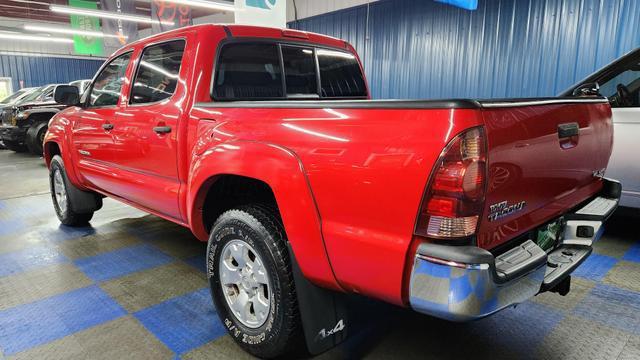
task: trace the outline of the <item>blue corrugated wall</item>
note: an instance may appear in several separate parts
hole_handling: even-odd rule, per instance
[[[0,55],[0,77],[11,77],[14,91],[20,88],[20,81],[23,81],[23,87],[30,87],[39,86],[53,83],[67,83],[74,80],[92,78],[102,64],[104,60],[81,59],[38,56],[8,55]]]
[[[478,10],[470,11],[428,0],[383,0],[370,5],[367,31],[367,6],[352,8],[301,20],[288,25],[293,28],[326,34],[345,39],[354,45],[364,62],[373,97],[378,98],[514,97],[553,96],[609,62],[640,45],[640,0],[480,0]]]

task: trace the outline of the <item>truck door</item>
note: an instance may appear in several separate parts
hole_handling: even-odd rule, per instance
[[[614,145],[608,168],[605,176],[618,180],[622,183],[623,189],[620,205],[640,208],[640,168],[637,164],[638,137],[640,139],[640,51],[636,51],[636,55],[622,61],[609,72],[598,80],[601,95],[605,96],[609,99],[612,109],[614,128]]]
[[[116,186],[112,187],[114,194],[174,219],[181,219],[178,200],[180,185],[177,158],[180,120],[184,114],[186,94],[185,79],[189,69],[184,69],[181,73],[181,66],[186,40],[180,39],[150,45],[144,48],[136,66],[128,101],[117,114],[117,123],[112,132],[113,140],[113,155],[117,164]]]
[[[110,189],[111,185],[113,158],[110,151],[113,143],[111,135],[119,105],[124,79],[131,57],[131,51],[115,58],[101,69],[90,88],[89,93],[84,99],[84,106],[76,112],[69,114],[73,123],[73,147],[76,153],[78,169],[82,177],[92,185],[99,189]]]

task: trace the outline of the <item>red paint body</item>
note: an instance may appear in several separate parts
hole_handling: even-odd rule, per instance
[[[361,293],[397,304],[407,304],[402,294],[406,284],[404,270],[415,244],[413,233],[424,190],[433,167],[448,142],[460,132],[475,126],[485,126],[488,143],[488,184],[485,209],[477,234],[478,246],[491,249],[569,210],[598,191],[601,185],[591,172],[606,167],[612,144],[611,114],[607,104],[559,104],[475,109],[307,108],[215,107],[209,94],[218,43],[227,37],[223,26],[205,25],[169,32],[130,44],[114,55],[134,50],[118,107],[97,109],[70,107],[54,117],[45,140],[46,161],[50,161],[52,143],[59,147],[71,181],[79,187],[94,190],[190,228],[202,242],[208,239],[201,212],[208,188],[223,174],[236,174],[264,181],[274,192],[287,235],[304,275],[317,284],[332,289]],[[149,105],[128,105],[129,86],[143,47],[149,44],[177,38],[187,39],[177,90],[169,100]],[[493,222],[487,222],[488,205],[502,201],[527,201],[525,212]],[[582,130],[578,145],[563,150],[557,140],[557,123],[578,121]],[[285,39],[281,30],[244,26],[227,26],[234,37]],[[294,40],[356,52],[344,41],[318,35],[296,32]],[[173,127],[171,134],[159,135],[150,130],[162,124]],[[102,123],[115,124],[110,133],[102,129]],[[79,150],[90,151],[91,157],[83,156]],[[196,106],[200,102],[208,102],[209,106]]]

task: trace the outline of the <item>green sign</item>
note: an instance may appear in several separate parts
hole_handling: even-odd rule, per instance
[[[94,55],[101,56],[104,52],[102,38],[82,35],[74,35],[74,49],[77,54],[88,55]],[[71,23],[71,27],[75,29],[94,31],[100,31],[101,28],[99,19],[95,17],[82,15],[70,15]],[[97,5],[96,1],[75,0],[69,0],[69,5],[73,7],[92,9],[97,9]]]

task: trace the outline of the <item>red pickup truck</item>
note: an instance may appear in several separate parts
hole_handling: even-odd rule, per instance
[[[330,301],[312,293],[361,294],[446,319],[462,321],[484,317],[548,290],[566,294],[571,273],[592,251],[592,243],[600,237],[604,222],[617,206],[621,185],[603,177],[613,146],[611,111],[606,99],[597,97],[494,100],[372,101],[355,48],[344,41],[307,32],[236,25],[201,25],[159,34],[122,47],[102,67],[81,99],[75,87],[59,86],[55,92],[56,101],[71,106],[53,117],[44,141],[44,157],[49,168],[53,205],[63,225],[86,225],[106,195],[189,228],[199,240],[208,241],[207,271],[217,312],[232,337],[254,356],[271,357],[287,354],[306,340],[308,347],[346,332],[347,320],[329,311],[319,311]],[[305,324],[325,324],[314,329]]]

